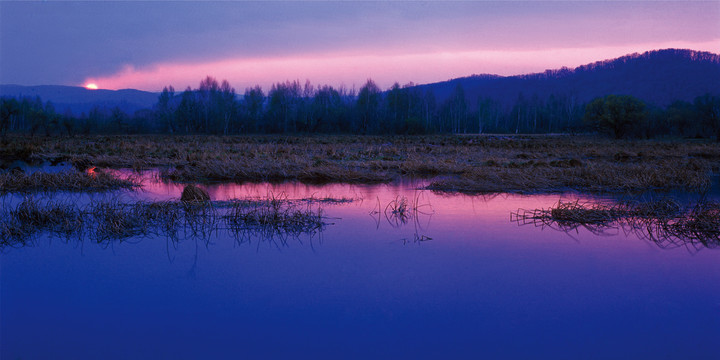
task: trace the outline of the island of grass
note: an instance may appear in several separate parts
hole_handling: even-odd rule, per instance
[[[705,191],[711,186],[713,176],[720,170],[720,144],[709,140],[615,140],[594,136],[548,135],[448,135],[420,136],[225,136],[97,136],[31,138],[23,136],[5,136],[0,147],[0,159],[4,167],[15,159],[30,162],[67,161],[81,168],[88,166],[143,169],[159,168],[162,179],[183,183],[228,182],[298,181],[308,183],[359,183],[366,184],[390,182],[403,178],[426,179],[429,189],[446,192],[488,193],[493,192],[555,192],[572,190],[583,192],[639,192],[651,190]]]

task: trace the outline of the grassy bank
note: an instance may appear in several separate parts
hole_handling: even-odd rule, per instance
[[[38,138],[30,140],[18,137],[4,138],[0,157],[6,161],[17,159],[33,161],[68,161],[82,168],[90,165],[102,167],[162,168],[161,177],[178,182],[242,181],[280,181],[368,183],[388,182],[401,177],[427,178],[431,181],[430,189],[441,191],[484,192],[550,192],[570,189],[592,192],[631,192],[651,189],[700,191],[709,188],[712,174],[720,171],[720,145],[707,141],[678,140],[670,141],[629,141],[584,137],[558,136],[427,136],[405,137],[339,136],[249,136],[227,137],[201,136],[93,136],[69,138]]]
[[[119,179],[112,176],[101,171],[85,172],[74,170],[62,171],[64,172],[52,173],[36,172],[28,174],[21,171],[13,171],[0,173],[0,194],[10,192],[54,191],[66,191],[89,192],[118,189],[123,188],[131,188],[139,186],[139,182],[132,179]]]

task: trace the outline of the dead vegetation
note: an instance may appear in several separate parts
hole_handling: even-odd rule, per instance
[[[292,201],[284,194],[275,195],[271,193],[266,199],[237,201],[232,203],[225,219],[230,229],[237,238],[247,238],[251,235],[267,238],[284,238],[289,235],[294,236],[305,233],[315,233],[321,231],[328,224],[322,208],[316,202],[308,201]]]
[[[204,190],[194,185],[191,184],[184,187],[181,196],[181,201],[186,202],[194,203],[201,202],[206,202],[210,201],[210,197],[208,193]]]
[[[321,206],[328,199],[316,200],[311,199],[291,200],[284,196],[265,199],[241,200],[218,202],[205,201],[201,202],[176,201],[123,203],[116,201],[106,201],[92,202],[83,207],[71,202],[41,201],[29,196],[14,206],[4,204],[0,211],[0,250],[7,247],[19,247],[31,244],[35,235],[44,233],[67,238],[73,237],[84,238],[101,243],[111,240],[121,240],[135,237],[160,236],[176,240],[186,237],[210,238],[215,232],[226,231],[239,238],[261,235],[266,238],[283,238],[318,233],[330,224]]]
[[[577,231],[582,228],[597,235],[619,230],[636,234],[640,238],[650,241],[663,248],[685,247],[694,251],[704,248],[720,248],[720,203],[701,201],[693,205],[683,207],[676,202],[668,199],[647,202],[629,201],[610,204],[591,202],[560,202],[549,209],[519,210],[511,214],[511,220],[521,225],[532,225],[543,228],[548,227],[564,232]]]
[[[36,172],[28,174],[22,171],[15,170],[5,173],[0,173],[0,193],[17,192],[55,191],[91,192],[127,188],[131,188],[140,186],[139,182],[131,178],[124,179],[120,179],[99,170],[92,173],[69,170],[56,173]]]
[[[9,138],[4,154],[10,159],[23,157],[28,161],[69,161],[79,168],[91,166],[119,168],[161,168],[161,178],[172,181],[190,183],[221,181],[299,181],[309,183],[368,183],[389,182],[404,176],[430,180],[430,190],[477,193],[500,192],[549,192],[571,190],[590,192],[636,192],[650,189],[701,191],[709,188],[711,176],[720,172],[720,144],[708,141],[680,140],[654,140],[640,141],[614,140],[577,136],[497,136],[485,135],[449,136],[386,137],[360,136],[243,136],[225,137],[203,136],[102,136],[36,139],[31,145],[23,144],[24,138]]]

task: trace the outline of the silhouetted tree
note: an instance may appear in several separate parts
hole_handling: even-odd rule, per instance
[[[267,114],[269,122],[269,127],[272,132],[297,132],[298,106],[301,94],[301,87],[298,81],[287,81],[284,83],[273,84],[268,94],[269,102]]]
[[[259,131],[263,114],[263,106],[265,99],[265,95],[259,85],[254,86],[256,87],[247,88],[243,96],[244,101],[245,117],[246,120],[241,127],[241,131],[252,132]]]
[[[173,101],[175,94],[175,89],[171,86],[164,87],[158,99],[158,102],[156,106],[156,111],[158,122],[164,126],[163,131],[168,131],[169,133],[173,133],[177,132],[177,125],[175,122],[175,110]]]
[[[440,131],[448,131],[454,133],[467,133],[467,114],[468,110],[465,96],[465,92],[461,84],[457,83],[451,96],[444,104],[442,110],[442,116],[446,125]]]
[[[61,123],[63,127],[67,133],[68,136],[72,137],[74,134],[75,128],[75,124],[76,122],[71,110],[67,109],[61,118]]]
[[[116,106],[111,111],[111,122],[114,126],[118,133],[122,133],[127,131],[127,127],[128,117],[120,108]]]
[[[321,86],[317,91],[313,99],[312,106],[312,112],[314,116],[314,122],[309,129],[309,131],[316,132],[326,132],[347,131],[349,130],[343,116],[344,110],[343,102],[339,92],[330,86]]]
[[[609,95],[602,98],[596,98],[587,105],[584,117],[584,121],[589,125],[601,131],[606,131],[612,133],[615,138],[621,138],[628,134],[634,126],[642,126],[646,116],[644,103],[635,97],[624,95]]]
[[[369,78],[366,83],[359,90],[356,104],[356,108],[360,121],[359,128],[358,130],[363,133],[376,133],[379,129],[379,108],[381,100],[381,94],[379,89],[375,83]]]
[[[222,121],[223,134],[226,135],[230,134],[232,124],[236,124],[238,117],[239,107],[236,101],[235,89],[231,87],[227,80],[223,80],[213,102]]]
[[[716,136],[716,141],[720,141],[720,97],[709,95],[711,94],[705,94],[705,95],[697,97],[694,101],[695,110],[698,117],[698,122],[710,133],[714,133]]]
[[[18,115],[20,111],[19,102],[14,98],[2,98],[0,101],[0,134],[4,134],[10,130],[12,122],[14,117]]]
[[[181,100],[175,112],[175,117],[180,128],[184,130],[185,133],[197,132],[200,128],[199,104],[194,93],[189,86],[181,95]]]

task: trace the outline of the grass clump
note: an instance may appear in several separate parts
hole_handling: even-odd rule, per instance
[[[181,196],[181,202],[191,202],[189,203],[198,202],[205,202],[210,201],[210,196],[205,190],[191,184],[184,187]]]
[[[26,238],[39,231],[45,231],[56,234],[72,235],[80,231],[85,224],[85,220],[82,215],[74,205],[66,203],[52,201],[42,204],[31,198],[26,198],[13,209],[4,209],[2,219],[0,222],[0,245],[11,245],[18,242],[18,240]]]
[[[71,170],[54,173],[35,172],[28,174],[21,171],[13,171],[4,173],[0,173],[0,193],[19,192],[48,191],[63,191],[90,192],[110,190],[125,188],[131,188],[140,186],[139,182],[132,179],[120,179],[101,171],[97,170],[93,172],[83,172]]]
[[[88,238],[99,243],[105,243],[109,240],[120,240],[133,237],[162,236],[177,240],[183,235],[187,237],[201,237],[206,239],[218,231],[227,231],[236,236],[261,235],[267,237],[283,237],[320,232],[328,223],[321,207],[313,205],[331,201],[327,199],[313,199],[291,200],[284,196],[273,196],[266,199],[240,200],[225,202],[195,202],[175,201],[122,203],[117,201],[98,201],[79,208],[76,204],[49,201],[43,203],[28,197],[15,206],[3,205],[0,209],[0,248],[28,245],[34,235],[45,232],[56,235]],[[347,200],[334,200],[342,203]]]
[[[225,219],[231,230],[235,232],[255,232],[264,235],[277,235],[311,233],[322,230],[327,223],[321,207],[313,207],[311,202],[297,202],[289,200],[285,194],[280,194],[279,196],[271,195],[267,199],[239,201],[233,202]]]
[[[511,214],[511,220],[521,225],[531,224],[540,227],[548,227],[567,232],[584,228],[596,234],[602,234],[609,230],[622,229],[626,232],[635,233],[638,237],[652,242],[663,248],[683,246],[695,250],[702,248],[720,248],[720,204],[714,202],[702,201],[684,208],[674,201],[665,199],[647,202],[626,201],[614,204],[569,202],[559,202],[549,209],[519,210]]]
[[[94,235],[96,239],[115,238],[124,238],[155,233],[158,228],[167,229],[171,228],[169,225],[177,224],[177,220],[180,216],[180,207],[171,202],[146,203],[140,202],[132,204],[125,204],[113,201],[111,202],[102,202],[91,205],[86,211],[92,219],[96,227]]]

